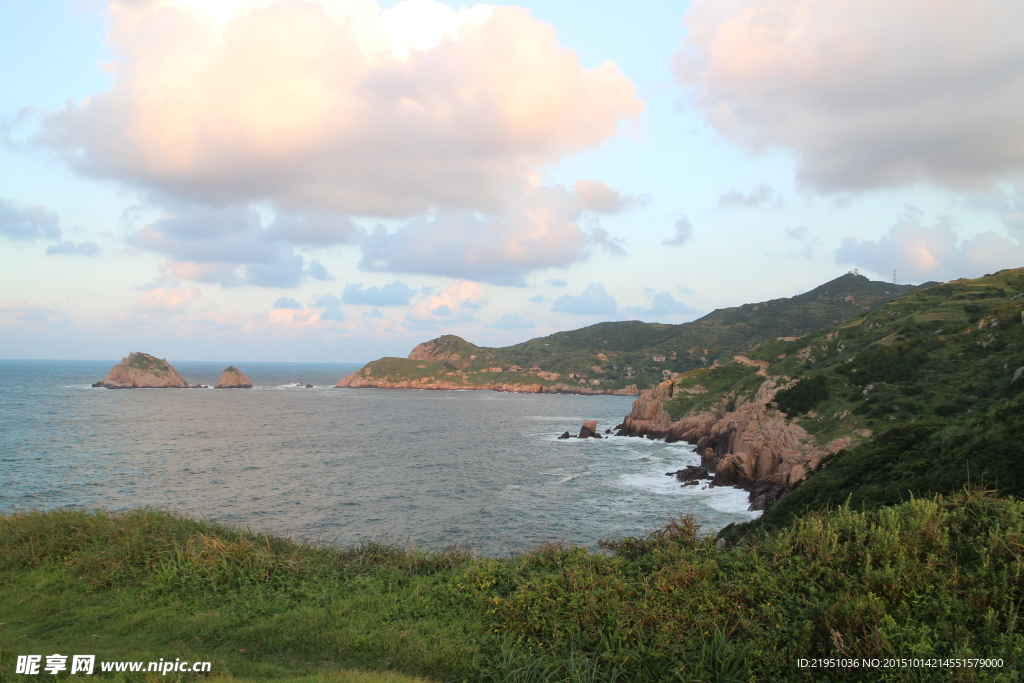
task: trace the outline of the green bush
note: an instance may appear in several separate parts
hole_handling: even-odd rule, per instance
[[[788,415],[793,416],[806,413],[812,409],[816,404],[829,398],[828,382],[826,377],[820,375],[815,377],[801,380],[791,388],[780,391],[776,394],[775,400],[780,410]]]

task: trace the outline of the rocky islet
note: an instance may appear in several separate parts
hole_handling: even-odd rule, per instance
[[[120,389],[149,388],[209,388],[199,383],[189,384],[168,361],[143,352],[132,352],[111,369],[105,377],[91,386],[95,388]],[[222,372],[216,388],[252,388],[253,384],[250,379],[234,366],[230,366]]]

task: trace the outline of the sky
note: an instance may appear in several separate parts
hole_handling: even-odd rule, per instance
[[[613,319],[681,324],[718,308],[798,294],[854,269],[876,280],[911,283],[979,276],[1024,263],[1024,3],[1014,0],[700,0],[690,2],[546,0],[517,5],[444,3],[436,0],[0,0],[0,358],[115,359],[137,350],[174,360],[363,362],[387,355],[404,357],[418,342],[452,333],[484,346],[501,346]]]

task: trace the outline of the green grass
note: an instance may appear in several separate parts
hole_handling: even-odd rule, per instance
[[[688,415],[711,410],[716,407],[729,411],[735,407],[735,399],[738,394],[752,394],[765,379],[756,374],[758,368],[734,363],[688,372],[676,382],[672,398],[664,404],[664,408],[674,421]]]
[[[949,497],[921,499],[863,514],[847,507],[803,515],[782,529],[751,534],[737,545],[722,551],[686,517],[647,537],[606,543],[607,554],[553,545],[512,558],[473,557],[457,548],[439,553],[373,542],[350,548],[319,548],[149,510],[112,513],[63,510],[0,515],[0,680],[12,680],[16,654],[90,653],[102,660],[152,660],[171,657],[213,661],[215,680],[385,681],[379,672],[438,681],[1019,681],[1024,646],[1017,615],[1024,596],[1024,503],[973,491]],[[813,671],[796,667],[797,658],[834,657],[995,657],[1004,659],[1003,669]]]
[[[168,364],[164,361],[148,354],[137,352],[130,355],[126,366],[146,372],[155,373],[161,373],[169,370]]]

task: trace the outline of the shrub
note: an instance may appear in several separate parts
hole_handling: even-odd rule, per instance
[[[780,391],[776,394],[775,400],[780,410],[790,416],[806,413],[812,409],[816,404],[829,398],[829,392],[827,379],[820,375],[809,379],[803,379],[791,388]]]

